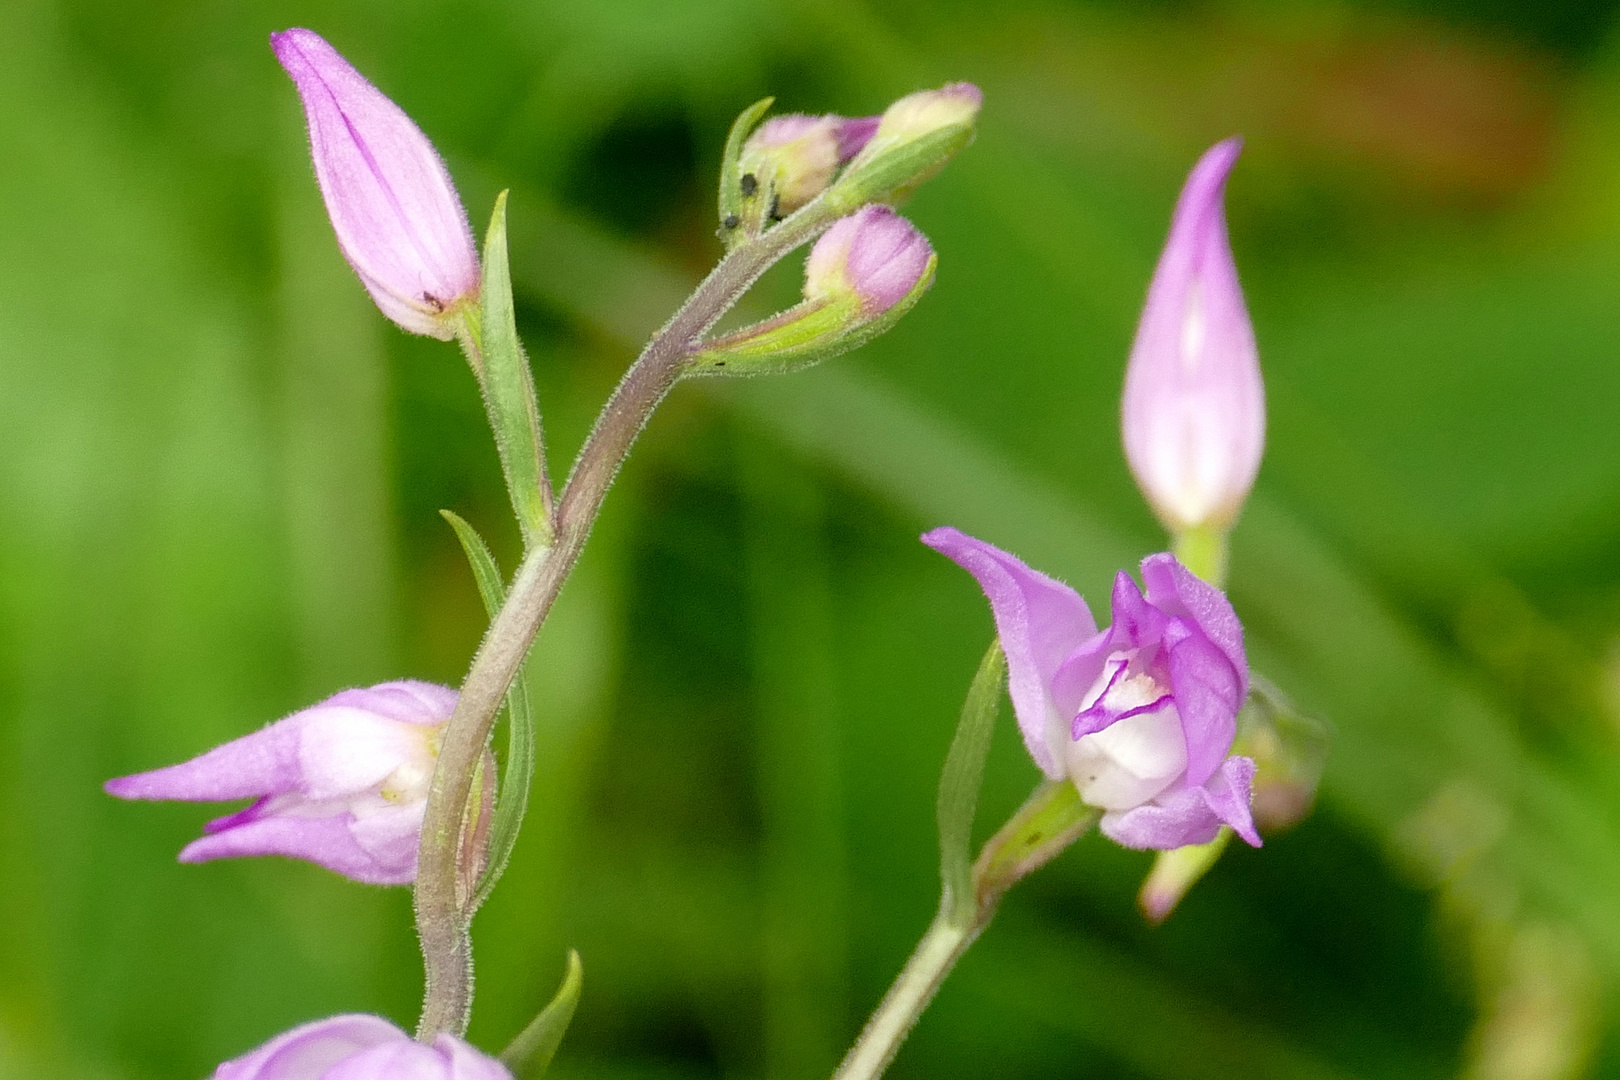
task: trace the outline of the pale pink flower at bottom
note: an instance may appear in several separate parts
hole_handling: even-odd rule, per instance
[[[450,1034],[440,1034],[431,1046],[419,1043],[384,1019],[368,1014],[348,1014],[306,1024],[280,1035],[246,1055],[219,1065],[211,1080],[511,1080],[511,1074],[503,1065]]]
[[[987,596],[1008,663],[1009,691],[1023,737],[1035,762],[1049,778],[1073,781],[1084,801],[1104,811],[1099,827],[1103,833],[1128,848],[1168,849],[1211,841],[1225,823],[1252,845],[1261,845],[1249,808],[1254,762],[1231,754],[1237,715],[1247,693],[1248,672],[1240,623],[1223,593],[1194,576],[1168,553],[1149,556],[1141,565],[1145,594],[1123,570],[1116,579],[1112,600],[1113,626],[1099,632],[1082,597],[1066,585],[1032,569],[1012,555],[952,528],[928,532],[922,540],[972,573]]]

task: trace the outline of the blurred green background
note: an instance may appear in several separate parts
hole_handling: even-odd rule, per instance
[[[1114,570],[1165,544],[1131,484],[1117,444],[1117,396],[1136,315],[1183,175],[1206,145],[1236,131],[1248,137],[1228,205],[1271,398],[1268,461],[1234,540],[1233,592],[1257,667],[1337,731],[1316,814],[1260,851],[1233,850],[1162,929],[1144,926],[1132,898],[1150,860],[1089,838],[1014,893],[894,1064],[893,1077],[1552,1078],[1620,1074],[1620,48],[1614,0],[1155,0],[1151,1],[663,0],[4,0],[0,5],[0,1016],[0,1078],[195,1078],[295,1022],[355,1009],[413,1023],[421,987],[406,891],[365,888],[291,861],[175,864],[209,810],[109,800],[102,779],[183,759],[345,686],[406,675],[457,682],[484,626],[474,587],[439,507],[478,524],[510,567],[517,543],[471,376],[451,346],[402,335],[378,315],[337,253],[312,179],[295,95],[266,47],[271,29],[317,28],[419,121],[448,159],[477,226],[509,185],[518,301],[559,473],[634,350],[714,259],[713,182],[726,125],[767,92],[785,109],[869,114],[908,90],[969,78],[987,92],[979,140],[907,208],[941,253],[937,287],[894,332],[862,351],[800,376],[681,387],[645,435],[532,662],[542,737],[532,813],[511,872],[478,921],[477,1043],[498,1049],[552,992],[569,945],[585,957],[585,995],[557,1077],[825,1077],[902,962],[937,901],[932,785],[991,622],[976,587],[914,537],[944,522],[978,533],[1101,599]],[[1003,718],[980,819],[990,825],[1023,798],[1036,774]],[[797,267],[762,282],[757,310],[793,294]]]

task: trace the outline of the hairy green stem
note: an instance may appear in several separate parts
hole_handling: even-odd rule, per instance
[[[989,922],[994,910],[993,904],[970,923],[964,924],[952,920],[944,907],[936,917],[835,1074],[833,1080],[873,1080],[882,1075],[956,963]]]
[[[874,1080],[882,1075],[954,966],[992,920],[1002,897],[1012,886],[1056,857],[1096,823],[1100,812],[1081,802],[1074,785],[1066,781],[1044,781],[983,847],[970,874],[972,903],[966,906],[953,896],[952,877],[947,875],[940,910],[907,963],[840,1066],[832,1080]]]
[[[687,368],[689,357],[704,335],[772,264],[831,225],[838,211],[820,197],[771,230],[727,254],[667,324],[656,333],[603,408],[574,465],[556,509],[554,544],[529,551],[519,566],[502,609],[492,621],[462,685],[458,704],[443,732],[422,832],[414,897],[416,923],[426,970],[426,996],[416,1036],[430,1042],[439,1032],[464,1033],[469,1018],[473,987],[469,913],[458,900],[457,857],[462,814],[471,793],[472,777],[507,692],[556,597],[580,555],[610,485],[647,420]]]

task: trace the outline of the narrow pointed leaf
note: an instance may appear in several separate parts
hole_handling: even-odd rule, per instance
[[[971,832],[1006,673],[1006,660],[998,639],[985,654],[968,692],[942,772],[938,794],[937,812],[945,909],[954,925],[971,924],[977,911],[971,873]]]
[[[535,759],[535,736],[532,710],[525,677],[521,672],[507,694],[508,724],[508,748],[503,778],[490,831],[487,861],[469,910],[476,910],[489,895],[508,863],[526,812]],[[483,539],[469,523],[451,511],[441,509],[441,514],[453,528],[465,551],[486,610],[492,619],[504,603],[505,589],[500,570]]]
[[[774,97],[766,97],[747,108],[736,119],[730,131],[722,159],[718,201],[721,237],[728,250],[745,237],[744,231],[737,226],[742,210],[743,195],[738,163],[744,143],[774,102]]]
[[[482,386],[488,416],[494,433],[512,503],[527,549],[550,544],[551,493],[545,469],[541,420],[531,369],[518,337],[515,323],[507,245],[507,192],[498,195],[485,242],[482,306],[477,343],[482,363]]]
[[[463,548],[474,576],[475,582],[488,615],[493,618],[504,602],[505,596],[504,580],[495,559],[479,533],[463,518],[449,510],[440,510],[441,514],[454,530]]]
[[[573,1018],[582,988],[582,965],[577,951],[570,949],[567,970],[562,984],[552,1000],[500,1055],[501,1060],[518,1080],[539,1080],[547,1070]]]

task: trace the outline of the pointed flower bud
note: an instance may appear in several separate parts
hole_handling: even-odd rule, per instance
[[[1253,334],[1228,241],[1222,202],[1226,179],[1240,151],[1242,142],[1234,137],[1215,146],[1196,164],[1179,198],[1167,242],[1152,281],[1127,370],[1122,407],[1123,442],[1129,465],[1145,497],[1166,527],[1176,533],[1205,528],[1224,531],[1236,517],[1256,477],[1263,449],[1265,422],[1264,393]]]
[[[185,847],[178,858],[189,863],[247,855],[284,855],[308,860],[358,881],[376,884],[406,884],[414,881],[420,832],[437,755],[437,737],[457,704],[456,691],[417,681],[395,681],[364,689],[352,689],[181,764],[106,782],[107,792],[125,799],[201,801],[255,799],[247,808],[207,823],[204,836]]]
[[[917,186],[938,173],[951,158],[971,141],[983,94],[971,83],[957,82],[936,90],[918,92],[895,101],[881,116],[875,130],[834,186],[841,205],[852,207],[868,202],[891,202],[905,197]]]
[[[346,1014],[302,1025],[278,1036],[248,1054],[219,1065],[212,1080],[434,1080],[511,1080],[511,1074],[503,1065],[455,1036],[441,1032],[429,1046],[418,1042],[386,1020],[370,1014]]]
[[[911,223],[884,205],[871,205],[839,220],[815,243],[806,263],[804,294],[808,301],[836,300],[848,296],[858,297],[862,313],[869,317],[883,313],[908,296],[928,272],[935,258],[931,244]]]
[[[1114,625],[1099,632],[1082,597],[1066,585],[1033,570],[1012,555],[949,527],[928,532],[922,540],[972,573],[987,596],[1008,663],[1010,696],[1028,750],[1047,777],[1072,781],[1085,802],[1105,811],[1098,826],[1104,834],[1128,848],[1169,849],[1210,842],[1224,823],[1253,846],[1260,846],[1249,806],[1255,765],[1249,758],[1231,755],[1238,711],[1247,692],[1248,674],[1240,624],[1224,595],[1188,571],[1168,553],[1149,556],[1141,565],[1145,594],[1123,570],[1117,577],[1112,600]]]
[[[887,207],[874,205],[839,220],[816,242],[807,260],[803,303],[768,319],[708,342],[688,360],[688,374],[750,375],[797,370],[850,350],[889,330],[917,301],[932,283],[938,260],[926,238],[915,227]]]
[[[763,216],[785,216],[811,200],[829,185],[838,167],[850,160],[867,143],[878,124],[878,117],[848,118],[830,114],[818,117],[792,114],[774,117],[760,126],[744,144],[738,165],[744,200],[759,199],[766,204]]]
[[[480,284],[479,262],[467,218],[446,167],[424,134],[399,107],[375,88],[320,36],[302,28],[270,35],[275,54],[294,81],[306,114],[316,176],[342,252],[382,312],[407,331],[447,339],[453,336],[456,316],[462,305],[476,299]]]

